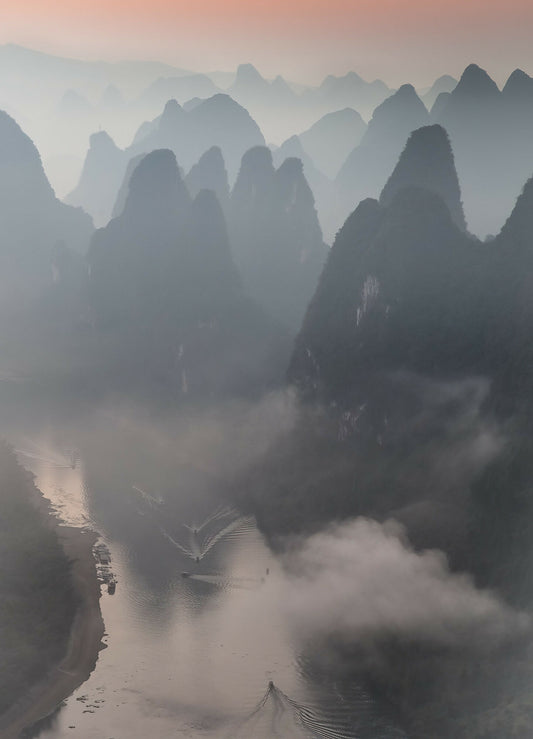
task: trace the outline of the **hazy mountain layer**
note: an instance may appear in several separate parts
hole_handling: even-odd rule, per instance
[[[232,260],[223,213],[214,192],[202,189],[192,201],[178,168],[174,154],[169,150],[155,150],[141,159],[131,175],[123,211],[104,228],[95,233],[89,254],[90,272],[89,289],[97,328],[103,339],[104,361],[115,365],[116,381],[124,374],[137,383],[158,384],[180,397],[255,391],[279,375],[285,354],[283,335],[244,294],[239,276]]]
[[[308,300],[313,291],[327,253],[314,205],[314,198],[304,176],[300,159],[286,159],[276,171],[274,167],[271,153],[266,147],[254,147],[245,154],[231,198],[230,232],[235,261],[243,276],[245,289],[269,314],[294,331],[299,325]]]

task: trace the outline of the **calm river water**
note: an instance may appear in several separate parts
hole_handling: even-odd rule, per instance
[[[106,630],[105,643],[92,676],[68,699],[48,725],[34,734],[44,739],[79,736],[85,739],[139,739],[173,737],[242,737],[247,739],[311,737],[381,739],[404,737],[385,710],[364,689],[331,668],[319,667],[286,624],[275,584],[282,575],[280,563],[266,545],[252,518],[243,516],[229,501],[217,497],[216,465],[211,464],[209,453],[197,455],[185,444],[184,455],[179,455],[180,439],[153,421],[133,422],[131,416],[106,412],[66,420],[26,408],[19,414],[12,403],[2,419],[1,433],[14,445],[21,463],[35,474],[37,484],[66,524],[94,529],[111,554],[110,568],[118,584],[112,596],[103,585],[101,603]]]

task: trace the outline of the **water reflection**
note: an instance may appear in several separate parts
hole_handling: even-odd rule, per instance
[[[102,426],[92,418],[81,427],[50,427],[7,431],[22,463],[35,473],[36,481],[65,523],[94,528],[111,553],[111,568],[118,585],[113,596],[104,591],[101,601],[107,636],[95,670],[46,726],[39,727],[36,734],[43,739],[79,736],[87,739],[165,737],[264,737],[395,738],[403,736],[361,686],[337,681],[334,674],[321,674],[298,650],[279,604],[278,586],[282,573],[279,563],[265,544],[252,518],[244,516],[228,501],[218,498],[216,470],[208,464],[191,466],[188,459],[179,458],[163,432],[145,434],[127,424],[112,425],[108,416]],[[80,450],[73,463],[73,449]]]

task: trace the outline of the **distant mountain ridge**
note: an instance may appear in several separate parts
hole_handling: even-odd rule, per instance
[[[175,154],[181,167],[188,172],[208,149],[215,147],[220,148],[230,179],[235,179],[244,152],[255,145],[264,144],[264,138],[258,126],[245,109],[225,94],[216,94],[187,111],[174,100],[169,100],[158,117],[141,125],[131,145],[125,150],[119,149],[105,132],[92,135],[90,146],[78,186],[65,198],[68,203],[84,207],[95,219],[98,226],[105,225],[111,215],[130,160],[155,149],[170,148]]]
[[[64,75],[59,84],[69,86],[79,80],[87,79],[88,75],[100,80],[111,80],[120,87],[128,80],[135,76],[137,85],[142,84],[143,79],[150,79],[159,76],[185,75],[191,72],[161,62],[132,60],[123,62],[91,61],[59,56],[11,43],[0,45],[0,80],[14,76],[32,74],[41,77],[53,76],[56,81],[59,75]]]
[[[150,132],[142,139],[137,138],[135,144],[130,147],[130,153],[134,154],[156,148],[167,147],[174,151],[182,167],[189,169],[207,149],[216,145],[221,149],[231,179],[235,176],[243,153],[252,146],[264,144],[264,138],[258,126],[248,112],[228,95],[219,93],[200,103],[191,110],[187,112],[175,102],[166,105],[163,114],[156,120]]]
[[[425,94],[421,95],[421,98],[428,110],[431,110],[438,96],[443,92],[447,93],[452,92],[457,85],[458,81],[453,77],[449,75],[443,75],[435,81],[431,87]]]
[[[406,83],[376,108],[361,142],[349,155],[339,171],[336,180],[339,190],[344,216],[353,209],[358,202],[367,197],[376,197],[383,187],[403,148],[408,137],[412,131],[425,125],[430,122],[429,114],[412,85]]]
[[[485,70],[472,63],[464,71],[459,82],[453,91],[437,99],[431,115],[432,119],[445,127],[450,137],[454,151],[466,208],[466,216],[470,229],[482,236],[498,232],[524,184],[533,169],[533,147],[530,132],[533,121],[532,79],[520,70],[514,70],[501,92]]]
[[[308,129],[297,135],[304,149],[309,155],[319,170],[332,179],[336,176],[340,168],[353,148],[359,144],[366,130],[367,126],[357,111],[351,108],[346,108],[326,114]]]

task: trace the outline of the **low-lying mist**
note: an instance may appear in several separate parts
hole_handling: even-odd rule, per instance
[[[287,572],[280,595],[283,607],[292,626],[300,636],[312,638],[334,634],[339,639],[373,640],[391,636],[449,646],[497,646],[507,637],[521,633],[529,626],[529,617],[511,609],[492,592],[477,589],[471,577],[450,572],[445,555],[438,550],[414,551],[407,540],[404,529],[394,520],[381,524],[375,521],[361,518],[333,526],[300,541],[286,558]]]
[[[471,576],[451,570],[445,553],[434,546],[414,548],[409,538],[411,525],[417,540],[430,539],[441,524],[450,536],[465,537],[470,484],[505,447],[505,437],[495,423],[483,418],[482,406],[490,386],[479,377],[455,382],[437,382],[410,375],[400,379],[418,405],[401,431],[395,428],[392,420],[381,452],[383,465],[387,460],[387,443],[405,445],[407,437],[413,438],[410,466],[399,470],[398,483],[405,491],[411,483],[410,498],[401,505],[393,488],[390,492],[389,516],[383,514],[388,505],[380,492],[378,520],[360,516],[343,523],[325,523],[319,532],[282,539],[282,574],[273,582],[267,582],[255,599],[246,601],[261,613],[281,612],[288,626],[305,639],[334,635],[340,639],[373,641],[389,635],[452,647],[498,645],[509,636],[525,632],[529,625],[528,617],[510,608],[493,591],[477,588]],[[163,418],[148,417],[138,410],[100,411],[93,421],[103,430],[91,437],[100,466],[104,457],[113,457],[120,470],[127,468],[134,484],[157,498],[162,492],[170,513],[190,504],[191,490],[195,492],[197,508],[205,515],[232,496],[241,500],[243,480],[253,487],[276,461],[277,450],[302,430],[301,424],[320,423],[327,410],[317,411],[314,417],[305,411],[293,390],[271,392],[256,402],[235,400],[200,409],[192,407]],[[281,466],[280,473],[289,496],[294,471]],[[190,468],[198,475],[191,486]],[[395,488],[393,476],[387,483]]]

